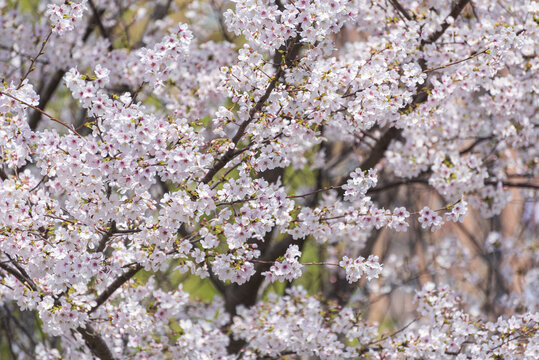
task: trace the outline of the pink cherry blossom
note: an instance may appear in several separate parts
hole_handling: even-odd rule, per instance
[[[0,358],[20,359],[458,359],[539,359],[538,145],[537,89],[538,51],[537,2],[529,0],[423,0],[254,0],[134,1],[77,0],[0,1]]]

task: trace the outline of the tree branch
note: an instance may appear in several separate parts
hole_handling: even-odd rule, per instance
[[[539,184],[527,183],[520,183],[506,182],[502,182],[502,185],[508,187],[522,188],[526,188],[535,190],[539,190]],[[485,181],[486,186],[487,185],[497,185],[497,181]]]
[[[46,38],[42,42],[41,48],[40,49],[37,55],[33,58],[32,59],[29,67],[27,71],[24,75],[20,80],[19,84],[16,89],[20,89],[24,81],[34,69],[34,65],[37,60],[40,56],[44,54],[44,49],[50,38],[52,34],[52,30],[50,30]]]
[[[29,125],[31,129],[35,131],[42,117],[42,111],[38,111],[40,110],[44,110],[62,79],[65,74],[65,70],[57,70],[47,84],[42,92],[40,92],[40,98],[38,106],[38,110],[33,111],[29,118]]]
[[[24,278],[26,277],[14,269],[10,267],[6,264],[2,262],[0,262],[0,268],[16,278],[21,284],[25,285],[33,291],[38,291],[37,287],[35,285],[31,279]]]
[[[105,248],[108,241],[109,241],[113,234],[117,232],[116,223],[115,221],[111,221],[109,228],[103,235],[100,241],[98,246],[95,251],[99,253],[100,252],[102,252]]]
[[[114,280],[112,284],[107,287],[96,299],[96,305],[89,310],[88,314],[95,312],[102,304],[106,302],[113,293],[125,283],[131,279],[138,271],[142,269],[142,265],[136,263],[133,268],[128,271],[124,273]]]
[[[442,24],[439,30],[430,35],[427,40],[421,40],[421,46],[426,44],[430,44],[436,42],[444,33],[450,25],[446,18]],[[448,17],[453,17],[451,18],[456,19],[464,8],[471,0],[459,0],[452,9]]]
[[[444,69],[450,66],[458,64],[472,59],[480,55],[488,52],[490,48],[487,48],[479,52],[474,53],[468,57],[464,59],[462,59],[443,65],[437,67],[424,70],[423,73],[427,73],[432,72],[438,70]]]
[[[428,184],[428,179],[423,179],[418,178],[414,179],[408,179],[391,183],[381,186],[369,189],[366,194],[370,194],[380,192],[396,187],[403,185],[414,184]]]
[[[101,19],[101,15],[103,14],[103,11],[98,10],[93,1],[94,0],[89,0],[89,3],[93,13],[95,21],[102,36],[108,40],[109,41],[108,50],[111,51],[113,50],[113,44],[109,31],[105,28]]]
[[[253,121],[255,116],[263,107],[275,88],[280,78],[284,73],[284,67],[291,59],[292,55],[296,53],[294,49],[300,46],[297,36],[295,39],[290,40],[288,45],[284,64],[279,64],[277,71],[267,87],[265,92],[250,111],[249,114],[249,118],[240,125],[239,128],[231,140],[235,147],[230,149],[219,159],[217,161],[204,177],[201,181],[206,184],[212,180],[214,175],[226,165],[229,161],[233,159],[237,151],[236,146],[244,135],[247,127]]]
[[[78,327],[77,330],[82,336],[87,346],[93,354],[97,357],[102,360],[114,360],[114,356],[106,343],[103,339],[90,324],[87,323],[84,328],[82,327]]]
[[[44,89],[39,91],[40,99],[38,106],[39,110],[44,110],[46,106],[52,97],[56,89],[60,83],[66,71],[62,69],[58,69],[52,77]],[[29,125],[32,130],[36,130],[37,127],[42,117],[42,113],[36,109],[31,115],[29,119]],[[96,25],[97,20],[96,18],[100,13],[94,15],[90,21],[83,36],[82,41],[86,42]]]
[[[384,154],[392,140],[398,137],[402,133],[402,129],[390,128],[377,142],[367,158],[361,163],[360,168],[365,170],[372,168],[383,158]],[[428,94],[424,89],[414,95],[412,102],[399,110],[400,114],[405,114],[414,109],[420,104],[424,102],[428,99]],[[448,27],[450,26],[446,19],[439,30],[434,33],[426,40],[422,40],[421,45],[433,43],[440,38]],[[448,16],[450,16],[456,19],[465,6],[471,0],[459,0]]]
[[[8,93],[1,91],[0,90],[0,95],[3,95],[8,97],[20,103],[37,111],[46,116],[53,121],[58,123],[69,129],[69,130],[75,134],[79,137],[82,138],[82,136],[70,125],[50,115],[42,110],[38,107],[30,104]]]
[[[409,15],[407,10],[396,0],[390,0],[390,2],[395,9],[403,16],[408,20],[412,20],[412,17]]]

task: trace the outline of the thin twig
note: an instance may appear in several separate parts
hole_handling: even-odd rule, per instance
[[[438,70],[446,68],[450,66],[458,64],[467,61],[487,52],[488,54],[489,48],[487,48],[481,51],[482,52],[475,53],[464,59],[463,59],[449,63],[444,65],[429,69],[424,70],[423,73],[427,73]]]
[[[61,120],[56,119],[54,116],[50,115],[36,106],[30,104],[25,101],[18,98],[1,90],[0,91],[0,95],[4,95],[12,99],[37,111],[44,115],[53,121],[64,126],[70,130],[76,135],[82,139],[84,139],[81,134],[78,133],[77,130],[70,125],[66,123]]]
[[[67,128],[74,133],[74,134],[83,139],[83,137],[77,132],[75,128],[74,128],[68,124],[58,119],[47,113],[38,107],[30,104],[10,94],[0,90],[0,95],[3,95],[13,99],[14,100],[35,110],[39,112],[47,117],[53,121],[58,123],[62,125]]]
[[[402,332],[419,319],[415,318],[402,328],[375,341],[368,344],[369,345],[375,344],[381,342],[398,334]]]
[[[507,187],[526,188],[537,190],[539,190],[539,184],[527,183],[521,183],[505,182],[501,182],[503,186]],[[497,181],[485,181],[486,186],[487,185],[497,185]]]
[[[311,192],[299,195],[294,195],[288,196],[285,198],[289,199],[306,197],[317,193],[331,190],[338,189],[342,188],[342,186],[331,186],[323,188]]]
[[[52,29],[51,29],[48,34],[44,41],[43,41],[40,49],[37,55],[33,58],[32,59],[31,63],[27,71],[23,77],[22,77],[18,86],[17,85],[17,89],[21,88],[24,81],[34,69],[34,65],[38,58],[44,53],[43,51],[50,38],[52,34]]]

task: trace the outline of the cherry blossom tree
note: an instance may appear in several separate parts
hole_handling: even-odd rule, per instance
[[[0,358],[26,359],[539,359],[538,124],[538,3],[531,0],[201,0],[197,1],[73,0],[0,1]]]

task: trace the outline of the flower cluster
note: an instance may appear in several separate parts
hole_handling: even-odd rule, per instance
[[[534,1],[442,0],[372,2],[368,0],[197,0],[182,8],[177,1],[158,1],[150,8],[140,1],[40,1],[30,13],[22,2],[0,0],[0,267],[0,314],[7,336],[0,336],[0,353],[17,358],[114,359],[256,359],[260,357],[414,359],[538,358],[539,269],[537,183],[539,176],[537,114],[538,35],[537,5]],[[374,311],[391,303],[391,311]]]
[[[339,263],[339,266],[346,270],[346,279],[351,283],[358,281],[365,273],[368,281],[378,277],[382,271],[382,265],[378,261],[378,256],[371,255],[366,259],[360,256],[354,260],[346,256],[345,255]]]
[[[358,13],[355,5],[342,0],[326,0],[318,1],[304,0],[280,6],[253,0],[244,1],[234,0],[236,7],[235,11],[229,10],[224,14],[228,28],[238,34],[244,34],[249,41],[266,49],[277,49],[288,39],[299,35],[303,41],[313,43],[324,40],[329,34],[337,32],[344,24],[355,19]]]
[[[355,357],[356,351],[340,341],[336,333],[342,333],[350,337],[358,336],[361,342],[367,342],[374,339],[372,331],[354,331],[367,328],[358,323],[354,317],[345,316],[350,312],[345,310],[343,316],[337,317],[332,321],[330,316],[324,316],[326,312],[324,307],[319,300],[311,296],[302,287],[291,287],[283,297],[278,297],[273,294],[270,295],[267,303],[259,304],[250,308],[242,307],[238,309],[238,316],[234,318],[232,330],[239,339],[248,339],[247,348],[244,355],[248,359],[256,359],[257,352],[267,356],[273,357],[285,352],[291,351],[306,356],[316,356],[322,359],[346,359]]]
[[[392,228],[397,232],[406,231],[409,225],[407,219],[410,215],[410,213],[403,207],[398,207],[393,210],[393,214],[390,221],[389,220],[388,226]]]
[[[140,65],[144,70],[144,75],[143,79],[156,88],[162,87],[167,79],[169,79],[169,74],[175,71],[181,59],[185,58],[188,53],[190,43],[193,36],[185,24],[179,24],[160,42],[154,45],[153,49],[143,48],[138,53],[140,60]]]
[[[292,281],[298,278],[302,275],[302,265],[298,262],[301,255],[298,245],[291,245],[287,250],[284,256],[283,260],[277,262],[271,266],[270,270],[262,273],[266,278],[272,282],[277,281],[286,281],[284,280]]]
[[[3,163],[7,168],[14,169],[24,166],[30,159],[31,148],[30,147],[35,139],[35,135],[31,131],[26,120],[25,109],[28,107],[19,101],[23,101],[29,105],[36,106],[39,102],[39,98],[31,84],[26,79],[18,86],[14,83],[0,85],[0,114],[9,114],[10,116],[0,116],[0,146],[2,150],[1,158]]]
[[[432,232],[440,228],[444,223],[443,218],[435,211],[430,209],[429,207],[425,206],[419,213],[418,221],[421,223],[421,227],[425,229],[426,228],[430,227]]]
[[[229,280],[241,285],[247,281],[256,273],[254,264],[251,260],[258,257],[261,253],[257,250],[250,249],[246,247],[242,247],[232,253],[216,255],[211,264],[212,271],[215,273],[220,280],[225,281]]]
[[[60,35],[73,30],[77,22],[79,22],[87,8],[86,4],[87,0],[71,0],[69,1],[56,1],[56,3],[47,5],[46,15],[49,19],[52,27],[52,31]]]
[[[464,218],[467,214],[467,202],[462,199],[455,204],[451,205],[451,212],[446,212],[445,217],[446,221],[460,222],[461,224],[464,220]]]
[[[372,169],[364,171],[359,168],[350,174],[350,178],[347,182],[343,187],[343,190],[345,190],[344,199],[347,200],[352,201],[363,198],[366,194],[368,190],[376,185],[378,180],[376,174],[376,170]]]

